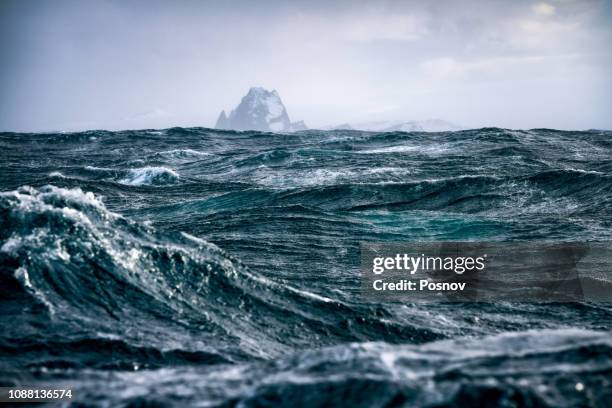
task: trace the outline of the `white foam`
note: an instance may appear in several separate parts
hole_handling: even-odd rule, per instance
[[[102,167],[90,166],[89,165],[85,167],[86,170],[95,171],[112,171],[115,169],[104,167]]]
[[[449,147],[445,145],[441,144],[435,145],[421,146],[417,145],[406,145],[392,146],[372,149],[360,151],[359,153],[366,154],[395,153],[417,153],[433,155],[446,153],[450,151]]]
[[[126,177],[118,181],[118,182],[122,184],[135,186],[161,184],[170,184],[177,181],[179,178],[179,174],[172,169],[165,167],[142,167],[144,168],[130,169]]]
[[[599,171],[593,170],[586,170],[567,166],[563,168],[565,169],[563,170],[570,171],[585,174],[591,174],[600,175],[604,175],[604,173]]]
[[[159,152],[159,155],[162,156],[172,158],[180,158],[201,157],[208,156],[211,154],[209,153],[195,150],[191,149],[175,149],[171,150]]]
[[[397,167],[384,167],[351,170],[339,169],[308,169],[297,171],[279,171],[263,165],[252,171],[252,180],[256,183],[268,187],[275,187],[282,188],[324,186],[346,183],[367,184],[390,184],[408,181],[407,177],[412,176],[420,172],[414,169]]]
[[[21,266],[16,269],[14,274],[15,278],[19,280],[23,284],[25,288],[29,291],[37,298],[45,304],[49,311],[53,314],[56,312],[52,304],[48,300],[44,293],[36,288],[31,282],[27,268]]]

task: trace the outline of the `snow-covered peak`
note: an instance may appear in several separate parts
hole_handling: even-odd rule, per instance
[[[247,95],[256,94],[265,94],[269,92],[265,88],[261,87],[251,87],[248,92]],[[276,92],[274,89],[272,92]]]
[[[220,115],[215,128],[225,129],[269,131],[276,132],[288,132],[293,130],[288,114],[277,91],[275,90],[269,91],[261,87],[252,87],[242,99],[239,105],[226,117],[224,110]]]

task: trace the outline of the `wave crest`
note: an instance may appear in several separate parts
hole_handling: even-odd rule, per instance
[[[237,260],[231,258],[216,246],[205,241],[189,239],[180,235],[165,237],[149,227],[136,223],[108,210],[94,194],[80,190],[46,186],[39,189],[28,187],[0,194],[0,218],[4,220],[0,238],[4,243],[0,249],[0,273],[3,285],[9,277],[18,282],[21,289],[46,306],[54,320],[66,320],[79,327],[78,331],[89,330],[93,333],[125,333],[126,327],[132,327],[136,338],[148,338],[148,343],[160,341],[159,348],[167,348],[176,341],[164,337],[163,332],[172,337],[187,335],[179,327],[198,328],[198,343],[207,337],[236,343],[240,333],[256,331],[249,319],[250,311],[247,307],[251,293],[266,285],[254,279]],[[189,349],[189,343],[197,340],[185,338],[180,345]],[[224,321],[228,311],[233,311],[234,319],[230,322]],[[133,328],[131,322],[138,320],[145,323]]]
[[[144,168],[130,169],[126,177],[118,181],[118,182],[122,184],[135,186],[150,185],[162,185],[176,183],[179,179],[179,174],[172,169],[165,167],[142,167]]]
[[[156,347],[162,350],[176,348],[190,352],[195,350],[224,356],[227,361],[248,356],[268,357],[285,353],[300,344],[316,344],[321,340],[320,333],[327,333],[326,341],[357,338],[364,333],[397,329],[397,324],[359,318],[369,310],[358,310],[341,302],[270,280],[247,269],[242,263],[211,243],[187,234],[160,234],[153,228],[130,220],[108,210],[101,200],[92,193],[46,185],[39,189],[28,187],[0,194],[0,218],[5,221],[0,236],[4,243],[0,249],[0,283],[5,290],[7,282],[46,307],[50,314],[49,324],[67,324],[73,329],[61,332],[86,334],[86,338],[98,338],[99,333],[116,336],[134,347]],[[415,327],[403,332],[406,339],[426,339],[441,338],[435,331]],[[0,343],[21,343],[22,330],[16,330],[16,338],[6,339],[0,335]],[[348,320],[358,322],[348,332],[340,326]],[[334,310],[330,315],[320,315],[321,310]],[[65,339],[81,343],[82,339]]]

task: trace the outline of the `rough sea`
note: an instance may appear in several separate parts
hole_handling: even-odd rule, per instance
[[[493,302],[448,303],[372,302],[360,294],[359,242],[485,241],[490,242],[612,242],[612,131],[569,132],[544,129],[523,131],[488,128],[447,133],[372,133],[356,131],[307,131],[291,134],[220,131],[202,128],[173,128],[164,130],[27,134],[0,132],[0,386],[71,387],[74,400],[60,403],[86,407],[236,406],[245,407],[449,407],[492,406],[512,407],[609,406],[612,399],[612,305],[586,302],[550,303]]]

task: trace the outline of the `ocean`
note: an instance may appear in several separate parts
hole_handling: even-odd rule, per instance
[[[486,406],[518,407],[608,406],[612,393],[612,305],[588,302],[375,302],[360,293],[360,243],[455,241],[518,242],[608,242],[612,240],[612,131],[510,130],[495,128],[436,133],[378,133],[354,131],[306,131],[290,134],[221,131],[203,128],[173,128],[162,130],[61,133],[0,133],[0,386],[68,387],[74,391],[70,405],[112,407],[202,406],[223,407],[279,406],[416,407]]]

